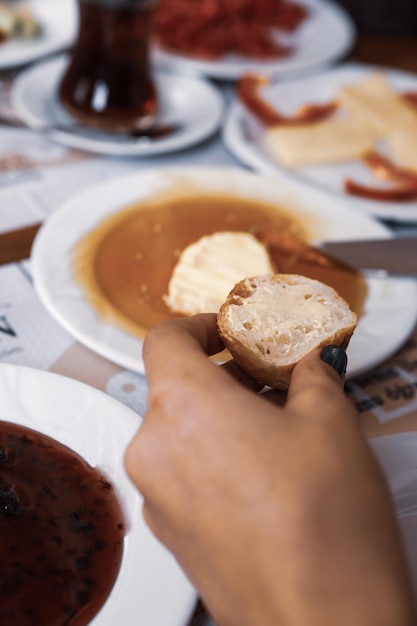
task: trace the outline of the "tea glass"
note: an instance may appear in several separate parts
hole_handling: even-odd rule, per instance
[[[154,16],[159,0],[78,0],[79,18],[78,35],[70,56],[69,63],[64,73],[59,86],[59,101],[71,116],[83,124],[100,128],[104,130],[126,132],[138,130],[146,130],[152,127],[156,120],[158,98],[150,61],[150,40],[152,32]]]

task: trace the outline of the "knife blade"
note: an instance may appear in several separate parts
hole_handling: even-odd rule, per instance
[[[328,256],[359,271],[376,276],[412,276],[417,277],[417,236],[405,237],[405,236],[374,240],[327,241],[316,244],[315,248],[322,251]],[[31,226],[0,234],[0,265],[29,258],[33,241],[42,223],[38,223]]]
[[[319,244],[320,249],[327,255],[355,269],[365,273],[398,276],[412,276],[417,277],[417,236],[400,236],[392,238],[365,240],[343,241],[333,241],[323,242]]]

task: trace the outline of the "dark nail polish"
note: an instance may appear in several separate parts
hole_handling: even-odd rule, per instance
[[[341,378],[346,373],[347,361],[347,356],[345,351],[342,347],[335,345],[330,345],[325,347],[322,351],[320,356],[322,360],[334,368]]]

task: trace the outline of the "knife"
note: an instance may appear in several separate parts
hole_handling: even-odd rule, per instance
[[[382,239],[324,242],[318,244],[319,248],[328,256],[351,267],[364,273],[398,276],[412,276],[417,277],[417,236],[399,236],[394,238]]]
[[[363,273],[381,277],[389,275],[398,276],[412,276],[417,277],[417,236],[410,237],[397,237],[384,239],[323,242],[316,244],[315,248],[322,251],[328,256]],[[33,241],[42,223],[38,223],[31,226],[0,234],[0,265],[29,258]]]

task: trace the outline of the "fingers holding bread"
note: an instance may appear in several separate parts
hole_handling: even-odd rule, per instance
[[[287,389],[295,366],[305,356],[316,349],[331,344],[339,345],[346,348],[357,325],[357,317],[343,298],[331,287],[313,279],[294,274],[269,274],[245,278],[235,285],[220,308],[217,318],[218,331],[225,346],[242,369],[261,384],[277,389]]]

